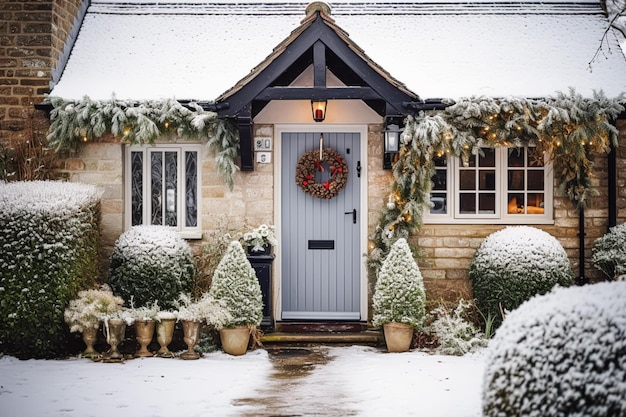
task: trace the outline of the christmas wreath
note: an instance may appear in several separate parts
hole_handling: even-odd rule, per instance
[[[322,157],[320,160],[320,151],[315,149],[304,153],[300,158],[296,167],[296,182],[305,192],[313,197],[323,199],[333,199],[345,187],[348,175],[348,169],[344,159],[338,152],[331,148],[324,148],[322,152]],[[321,183],[315,182],[316,172],[325,172],[325,167],[321,164],[325,161],[332,176],[326,181]]]

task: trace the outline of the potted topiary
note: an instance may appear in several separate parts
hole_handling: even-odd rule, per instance
[[[66,322],[70,327],[70,332],[81,332],[83,340],[86,344],[86,348],[82,355],[86,357],[95,357],[100,356],[93,346],[95,342],[101,319],[105,316],[110,315],[121,309],[124,302],[121,297],[114,296],[109,287],[105,284],[99,288],[80,291],[77,298],[70,301],[69,305],[64,312],[64,318]]]
[[[214,274],[209,292],[209,296],[222,301],[226,309],[232,318],[218,327],[223,348],[225,352],[234,355],[242,355],[246,353],[249,341],[250,334],[255,333],[261,321],[263,305],[261,289],[254,270],[248,260],[241,244],[237,241],[232,241],[217,267]]]
[[[373,325],[378,326],[383,325],[386,344],[389,352],[403,352],[409,350],[415,328],[422,327],[425,316],[425,293],[422,276],[416,263],[406,240],[402,237],[393,244],[388,255],[382,264],[375,287],[373,298]]]
[[[212,297],[208,293],[204,293],[199,299],[194,301],[188,294],[182,294],[179,296],[177,318],[182,323],[183,335],[183,339],[189,349],[181,354],[180,358],[188,360],[191,359],[197,359],[201,356],[193,349],[199,339],[200,327],[202,323],[219,328],[232,319],[224,305],[223,301],[217,300]]]

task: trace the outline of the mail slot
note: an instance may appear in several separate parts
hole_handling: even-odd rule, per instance
[[[317,250],[334,250],[334,240],[308,240],[308,249]]]

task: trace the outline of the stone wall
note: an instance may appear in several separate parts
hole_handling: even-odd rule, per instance
[[[48,118],[44,111],[35,111],[33,105],[42,101],[45,94],[49,92],[51,73],[60,55],[82,0],[55,0],[19,1],[3,0],[0,4],[0,142],[5,144],[17,140],[28,140],[34,137],[45,137],[48,127]]]

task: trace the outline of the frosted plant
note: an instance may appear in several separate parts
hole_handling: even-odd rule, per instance
[[[261,289],[254,270],[249,262],[241,245],[238,241],[232,241],[217,267],[215,271],[208,295],[223,302],[232,319],[223,324],[224,327],[247,326],[257,326],[261,323],[263,306]]]
[[[176,231],[166,226],[135,226],[120,236],[116,242],[111,258],[109,282],[114,293],[119,295],[128,300],[132,297],[136,306],[141,307],[157,301],[163,309],[172,308],[180,293],[191,291],[195,274],[195,266],[190,247],[186,241],[179,237]]]
[[[469,273],[478,307],[484,315],[498,318],[494,324],[499,325],[501,321],[501,312],[515,309],[523,302],[535,295],[548,293],[555,285],[568,286],[572,284],[572,271],[566,252],[558,241],[547,233],[537,228],[525,226],[508,227],[493,233],[486,238],[477,250],[471,262]]]
[[[205,292],[199,299],[195,301],[187,294],[181,294],[178,300],[178,304],[177,319],[184,320],[205,322],[209,325],[218,328],[222,327],[227,323],[232,320],[232,316],[227,309],[224,300],[217,300]]]
[[[626,222],[611,228],[609,232],[596,240],[593,247],[592,264],[606,275],[610,279],[614,279],[621,275],[626,274]]]
[[[460,299],[455,309],[451,311],[443,305],[433,310],[430,314],[435,317],[434,321],[428,326],[427,330],[437,335],[439,345],[436,349],[436,353],[447,355],[462,355],[476,350],[481,347],[485,347],[488,341],[484,336],[482,332],[478,329],[468,320],[464,316],[472,305],[468,300]]]
[[[77,298],[70,301],[69,306],[65,309],[64,316],[65,321],[70,327],[70,332],[82,332],[87,328],[93,328],[97,329],[101,320],[112,315],[121,308],[124,302],[121,297],[114,296],[109,287],[105,284],[98,289],[92,289],[80,291]]]
[[[272,225],[261,224],[260,226],[249,231],[244,233],[242,239],[245,246],[252,249],[254,251],[262,251],[264,248],[264,246],[276,246],[278,243],[275,232],[275,227]]]
[[[421,328],[425,315],[425,293],[422,276],[416,263],[406,240],[402,237],[393,244],[387,257],[383,262],[377,280],[373,297],[373,325],[379,326],[385,323],[396,322],[409,324],[416,328]]]
[[[509,314],[496,334],[489,346],[484,379],[482,406],[484,417],[512,416],[622,417],[626,415],[626,301],[626,282],[614,281],[579,287],[557,288],[545,295],[534,297]]]

